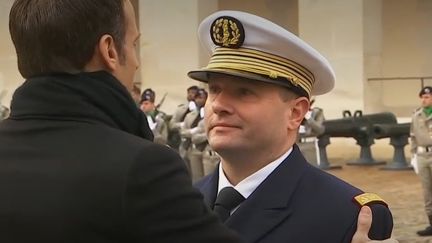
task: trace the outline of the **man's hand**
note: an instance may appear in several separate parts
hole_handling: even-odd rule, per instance
[[[361,209],[358,217],[357,230],[354,235],[351,243],[398,243],[398,241],[394,239],[387,239],[382,241],[378,241],[369,239],[368,234],[369,231],[372,223],[372,214],[371,209],[367,206],[363,206]]]

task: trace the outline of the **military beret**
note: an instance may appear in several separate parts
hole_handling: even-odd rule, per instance
[[[419,96],[421,96],[425,94],[431,94],[432,92],[432,87],[430,86],[426,86],[422,88],[419,93]]]
[[[302,40],[287,30],[263,18],[248,13],[237,11],[219,11],[204,19],[199,26],[198,34],[201,44],[210,52],[211,57],[207,66],[199,70],[192,71],[187,74],[193,79],[204,82],[208,82],[210,74],[215,73],[271,83],[288,87],[295,92],[308,97],[329,92],[334,87],[335,75],[328,61],[317,51]]]
[[[154,102],[155,100],[155,92],[151,89],[148,89],[144,90],[141,96],[141,102],[140,100],[141,104],[143,101],[149,101]]]
[[[200,88],[198,86],[194,85],[189,87],[188,87],[187,91],[196,91]]]
[[[208,94],[206,90],[201,88],[199,88],[197,92],[197,97],[207,97]]]

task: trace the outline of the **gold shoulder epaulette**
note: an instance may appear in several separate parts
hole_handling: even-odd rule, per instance
[[[358,203],[361,206],[377,203],[382,204],[386,206],[388,206],[386,202],[380,197],[376,194],[372,193],[363,193],[354,197],[354,201]]]

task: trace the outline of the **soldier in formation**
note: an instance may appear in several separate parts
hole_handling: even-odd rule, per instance
[[[150,128],[154,135],[154,142],[161,144],[167,144],[168,135],[168,131],[167,116],[164,112],[158,110],[155,104],[155,100],[156,94],[152,89],[147,89],[141,94],[140,108],[145,114]]]
[[[411,138],[411,153],[414,158],[418,171],[418,175],[422,183],[426,213],[430,224],[423,230],[418,231],[417,234],[421,236],[428,236],[432,235],[432,87],[426,86],[420,90],[419,95],[421,102],[421,107],[416,110],[412,116],[411,130],[410,134]]]
[[[174,113],[172,118],[169,123],[169,132],[168,145],[172,148],[178,151],[180,144],[181,140],[180,133],[180,129],[184,123],[183,123],[187,114],[195,110],[196,109],[196,105],[194,100],[196,96],[198,90],[198,86],[190,86],[187,90],[187,102],[178,106]]]

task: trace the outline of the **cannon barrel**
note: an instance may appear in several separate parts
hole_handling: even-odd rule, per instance
[[[352,137],[365,136],[372,135],[373,131],[373,124],[396,124],[397,120],[393,113],[387,112],[379,113],[350,117],[346,117],[339,119],[325,120],[323,123],[325,130],[323,135],[327,135],[331,137]]]
[[[396,116],[393,113],[389,112],[381,112],[383,113],[366,114],[368,115],[354,116],[353,118],[355,122],[360,123],[379,124],[396,124],[397,122]]]
[[[373,129],[374,137],[378,139],[383,138],[395,136],[401,136],[405,135],[408,136],[410,132],[410,123],[405,123],[401,124],[374,124]]]
[[[353,122],[347,123],[340,122],[342,123],[340,123],[329,120],[330,121],[324,121],[323,124],[325,128],[324,133],[321,135],[327,135],[331,137],[355,137],[359,135],[359,134],[366,135],[367,135],[367,128],[358,126],[354,123]]]
[[[323,160],[330,164],[327,160],[325,148],[329,143],[329,137],[351,137],[355,139],[357,143],[361,148],[360,153],[360,158],[355,161],[346,163],[350,165],[378,165],[385,162],[377,161],[373,159],[370,147],[374,142],[374,138],[373,128],[375,124],[397,124],[396,118],[393,114],[388,112],[363,115],[359,112],[356,112],[354,116],[331,120],[325,120],[323,124],[325,128],[324,133],[319,137],[318,144],[320,151],[320,155],[322,154],[324,158]]]

